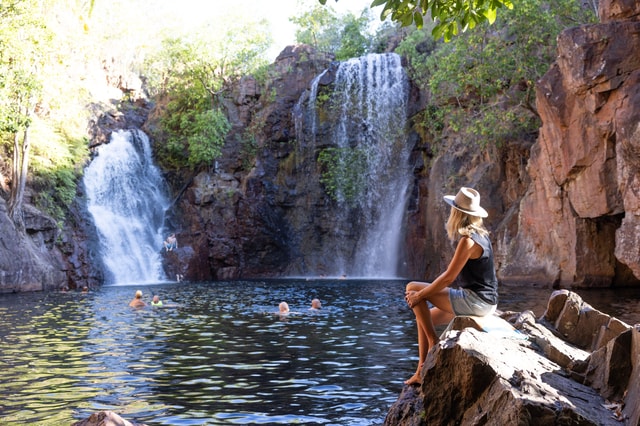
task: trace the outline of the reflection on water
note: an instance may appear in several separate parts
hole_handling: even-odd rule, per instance
[[[402,388],[402,381],[413,373],[417,356],[414,320],[402,297],[405,281],[299,280],[274,280],[189,284],[162,284],[137,287],[105,287],[86,295],[76,293],[0,295],[0,422],[4,425],[40,424],[49,425],[68,424],[98,410],[110,409],[128,418],[156,425],[268,424],[320,424],[365,425],[380,424]],[[539,315],[543,312],[550,290],[503,289],[500,308],[504,310],[532,309]],[[626,315],[626,321],[634,324],[640,310],[640,291],[635,290],[608,304]],[[133,310],[127,306],[137,288],[141,288],[147,303],[156,292],[170,307]],[[605,313],[606,309],[589,298],[603,302],[605,293],[580,294]],[[293,312],[283,317],[276,314],[279,301],[287,300]],[[308,310],[313,297],[320,298],[324,307],[318,312]]]

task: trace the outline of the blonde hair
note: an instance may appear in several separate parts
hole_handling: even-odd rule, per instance
[[[452,207],[449,217],[446,224],[446,231],[448,236],[451,241],[454,241],[462,236],[469,236],[474,232],[480,235],[488,235],[489,233],[484,226],[482,218],[477,216],[470,215]]]

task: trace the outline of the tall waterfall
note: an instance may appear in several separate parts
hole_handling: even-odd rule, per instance
[[[319,88],[320,77],[315,79],[308,94],[307,111],[295,110],[298,142],[302,151],[315,150],[319,158],[324,155],[330,160],[319,164],[317,169],[324,169],[321,179],[326,189],[330,187],[336,208],[330,215],[333,229],[327,230],[321,249],[315,248],[320,255],[305,253],[304,266],[312,273],[345,274],[351,277],[396,277],[401,253],[408,187],[413,181],[409,157],[411,149],[406,139],[406,125],[408,94],[408,80],[397,54],[371,54],[339,63],[333,83]],[[330,172],[336,178],[326,178]]]
[[[163,239],[162,231],[165,213],[169,205],[165,183],[152,161],[151,152],[148,138],[141,130],[113,132],[110,143],[98,148],[98,154],[85,171],[84,182],[88,200],[88,209],[93,217],[100,239],[101,252],[109,276],[107,280],[109,284],[139,283],[157,282],[165,279],[162,268],[160,255]]]

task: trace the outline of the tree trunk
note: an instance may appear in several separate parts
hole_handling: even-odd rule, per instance
[[[14,149],[12,170],[13,171],[11,192],[9,202],[9,215],[18,229],[24,230],[23,209],[23,201],[26,184],[28,169],[28,164],[30,144],[29,135],[29,125],[24,129],[22,142],[21,144],[19,134],[17,131],[14,136]]]

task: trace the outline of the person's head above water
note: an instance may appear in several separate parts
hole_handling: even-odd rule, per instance
[[[289,311],[289,307],[287,303],[287,302],[282,301],[279,305],[279,309],[280,313],[288,313]]]
[[[311,309],[321,309],[321,303],[319,299],[315,298],[311,301]]]

